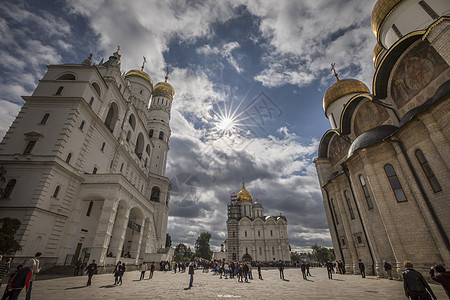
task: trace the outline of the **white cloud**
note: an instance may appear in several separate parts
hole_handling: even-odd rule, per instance
[[[224,57],[231,66],[240,74],[243,70],[239,65],[235,57],[233,56],[232,51],[239,48],[240,47],[239,43],[235,42],[231,42],[225,44],[220,47],[212,47],[209,45],[205,45],[197,49],[197,53],[208,55],[218,55]]]
[[[0,141],[4,136],[8,130],[10,126],[20,110],[21,107],[22,106],[5,100],[0,100],[0,108],[1,106],[0,113]]]

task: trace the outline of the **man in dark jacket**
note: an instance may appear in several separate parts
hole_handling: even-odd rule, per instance
[[[365,278],[365,266],[361,259],[360,258],[358,264],[362,278]]]
[[[7,288],[10,293],[9,294],[9,299],[12,300],[17,300],[21,291],[25,286],[27,292],[30,287],[30,281],[33,274],[33,270],[29,267],[25,267],[20,269],[19,269],[9,283]]]
[[[438,264],[435,265],[435,266],[430,269],[430,275],[431,279],[441,284],[443,287],[449,299],[450,299],[450,272],[445,269],[442,265]],[[436,270],[437,274],[435,276],[435,272]]]
[[[90,286],[91,284],[91,279],[93,275],[97,273],[97,263],[96,265],[95,260],[92,260],[92,263],[87,266],[86,270],[88,277],[87,286]]]
[[[405,261],[404,265],[406,269],[403,273],[404,287],[405,295],[412,300],[425,300],[429,299],[429,294],[434,298],[432,299],[437,299],[432,290],[422,275],[422,274],[413,269],[413,264],[409,261]]]
[[[189,289],[193,286],[194,272],[194,262],[191,262],[189,266],[188,274],[190,275],[190,280],[188,289]]]
[[[279,268],[280,275],[280,279],[284,280],[284,265],[283,261],[280,260],[279,263],[278,270]]]

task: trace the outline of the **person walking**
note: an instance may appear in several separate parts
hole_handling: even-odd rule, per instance
[[[80,276],[84,276],[84,271],[87,267],[88,263],[88,260],[89,259],[85,258],[82,264],[81,268],[81,272]]]
[[[154,262],[153,261],[150,267],[149,278],[150,280],[153,276],[153,275],[155,268]]]
[[[115,280],[114,285],[118,285],[119,281],[120,271],[121,261],[117,261],[119,262],[117,263],[113,272]]]
[[[300,268],[301,267],[302,276],[304,280],[307,280],[306,273],[306,265],[304,261],[302,261],[301,264]]]
[[[430,268],[430,278],[434,281],[440,283],[443,287],[449,299],[450,300],[450,271],[446,271],[445,267],[439,264],[437,264]],[[435,276],[435,272],[437,273]]]
[[[25,286],[27,291],[31,288],[31,280],[33,273],[33,269],[28,266],[25,267],[20,269],[19,269],[13,277],[9,283],[7,287],[9,298],[7,299],[12,300],[17,300],[21,291]]]
[[[10,257],[6,258],[4,262],[2,262],[2,257],[0,254],[0,286],[1,288],[2,281],[6,276],[9,272],[11,264],[11,259]]]
[[[262,275],[261,267],[261,263],[258,263],[258,275],[260,280],[263,280]]]
[[[73,277],[74,276],[78,276],[80,272],[80,270],[82,266],[82,261],[80,257],[75,264],[75,268]]]
[[[413,264],[409,261],[405,261],[403,266],[407,269],[403,273],[404,289],[406,297],[412,300],[428,300],[430,295],[433,299],[437,299],[431,288],[425,280],[421,273],[413,269]]]
[[[122,285],[122,279],[126,270],[126,265],[125,263],[121,263],[123,264],[119,266],[119,284]]]
[[[85,270],[88,276],[88,280],[86,286],[90,286],[91,284],[91,280],[93,275],[97,273],[97,265],[95,259],[93,259],[91,263],[87,266],[86,270]]]
[[[140,269],[141,271],[140,281],[141,279],[142,281],[145,277],[145,272],[147,271],[148,267],[146,263],[144,262],[143,262]]]
[[[250,280],[253,280],[252,267],[251,263],[249,263],[248,266],[249,269],[248,276]]]
[[[393,280],[392,271],[392,267],[386,260],[382,261],[384,262],[384,266],[383,266],[389,280]]]
[[[32,287],[33,283],[36,278],[36,274],[40,272],[41,268],[40,267],[40,262],[39,260],[42,254],[41,252],[37,252],[35,255],[35,257],[28,262],[26,266],[32,269],[32,275],[26,295],[25,300],[30,300],[31,298]]]
[[[191,262],[189,266],[188,274],[190,275],[190,280],[188,289],[191,289],[189,288],[193,287],[194,273],[194,262]]]
[[[365,278],[365,266],[361,259],[360,258],[358,264],[362,278]]]
[[[284,265],[282,261],[280,259],[278,267],[280,274],[280,279],[284,280]]]
[[[243,273],[245,281],[245,282],[249,282],[248,279],[249,268],[247,263],[244,263],[243,268]]]
[[[334,266],[332,262],[330,261],[329,260],[326,264],[326,266],[329,280],[330,279],[332,279],[332,274],[334,270]]]
[[[8,279],[6,289],[5,287],[4,293],[1,299],[2,300],[8,300],[11,294],[12,294],[12,290],[9,290],[8,287],[11,282],[13,278],[17,272],[18,271],[23,268],[23,265],[19,264],[16,268],[16,270],[15,272],[10,274]]]
[[[312,277],[311,273],[310,272],[310,263],[308,262],[306,262],[306,274],[307,276],[311,276]]]

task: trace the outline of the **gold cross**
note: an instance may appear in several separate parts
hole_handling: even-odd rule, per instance
[[[338,74],[336,72],[335,67],[335,63],[332,63],[331,66],[331,70],[333,71],[334,75],[335,76],[337,81],[339,81]]]
[[[143,63],[141,69],[142,72],[144,70],[144,66],[146,62],[147,64],[147,61],[144,55],[143,58]]]

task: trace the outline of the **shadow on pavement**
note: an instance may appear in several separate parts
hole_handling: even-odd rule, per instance
[[[86,288],[87,287],[85,284],[84,286],[72,287],[67,288],[64,290],[68,290],[77,289]]]
[[[105,286],[100,286],[100,288],[113,288],[117,286],[115,285],[103,285]]]

